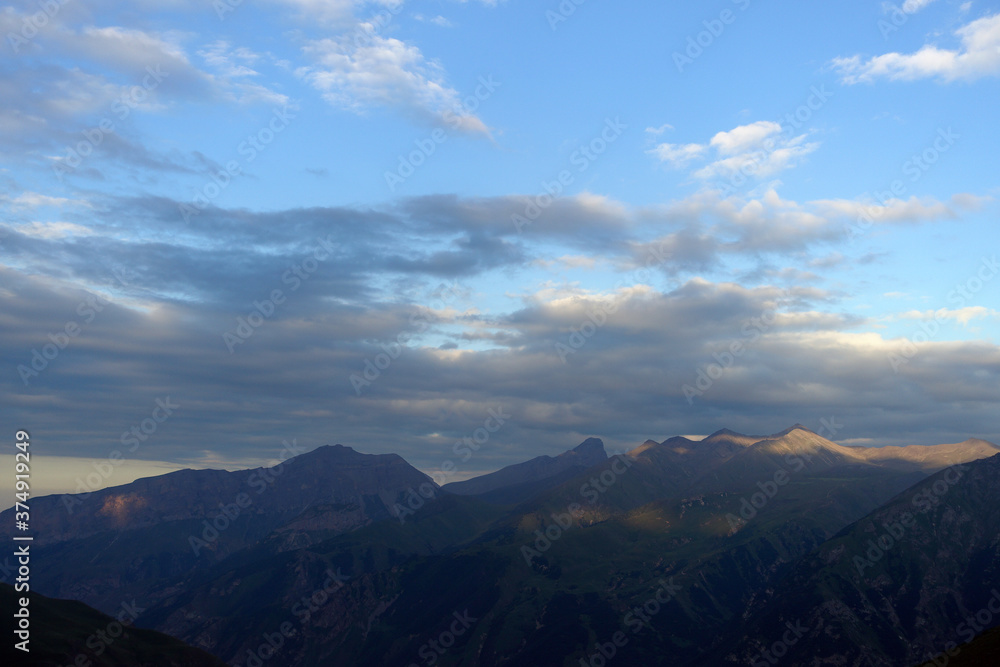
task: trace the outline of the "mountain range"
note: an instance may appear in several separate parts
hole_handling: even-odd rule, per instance
[[[1000,447],[979,439],[933,446],[850,448],[797,424],[773,435],[746,435],[723,429],[701,440],[676,436],[609,456],[600,438],[592,438],[556,457],[542,456],[474,479],[439,486],[397,455],[364,455],[341,445],[321,447],[268,468],[241,471],[185,470],[87,494],[33,499],[32,589],[83,615],[113,614],[127,601],[144,608],[134,626],[177,638],[178,662],[149,663],[250,665],[270,658],[281,665],[576,665],[618,661],[622,664],[746,664],[917,665],[951,649],[953,663],[997,649],[995,626],[1000,619],[1000,517]],[[88,650],[68,624],[61,640],[66,658]],[[5,530],[14,523],[10,509],[0,519]]]

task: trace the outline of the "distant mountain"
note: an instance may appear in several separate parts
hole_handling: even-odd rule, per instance
[[[681,493],[704,474],[723,464],[735,455],[759,440],[762,436],[747,436],[723,429],[698,442],[681,437],[670,438],[662,443],[650,440],[622,455],[612,457],[587,473],[554,488],[535,499],[540,514],[564,508],[570,503],[580,501],[585,493],[588,506],[588,522],[596,522],[620,512],[628,511],[654,501]],[[600,480],[602,476],[615,481],[605,489]],[[628,461],[628,475],[620,474],[622,461]],[[591,495],[592,490],[603,489],[595,496]]]
[[[171,637],[151,630],[131,627],[132,615],[143,611],[126,600],[114,619],[77,601],[53,599],[31,592],[29,596],[30,629],[29,653],[16,649],[9,635],[0,645],[0,662],[7,666],[59,667],[65,665],[86,665],[93,667],[225,667],[225,663],[203,651],[190,647]],[[12,611],[19,608],[17,600],[24,596],[8,584],[0,583],[0,608]]]
[[[442,487],[445,491],[461,495],[480,495],[494,493],[489,499],[493,502],[511,503],[526,499],[543,487],[536,483],[555,478],[566,479],[608,459],[602,440],[598,438],[589,438],[578,446],[555,457],[543,455],[524,462],[508,466],[497,471],[467,480],[447,484]],[[504,494],[497,494],[498,490],[509,490]]]
[[[272,467],[232,472],[216,470],[183,470],[97,491],[87,496],[74,495],[37,497],[31,501],[38,569],[33,576],[33,588],[54,596],[78,599],[106,612],[115,608],[123,595],[141,595],[148,604],[184,574],[241,551],[278,531],[272,543],[275,550],[295,548],[395,516],[394,505],[423,490],[436,494],[438,486],[396,454],[368,455],[340,445],[321,447]],[[0,514],[1,527],[13,526],[13,509]],[[68,562],[77,564],[70,570],[61,565]]]
[[[993,456],[1000,450],[997,446],[985,440],[972,438],[959,443],[928,446],[913,445],[904,447],[891,446],[881,447],[855,448],[867,461],[890,465],[900,468],[932,472],[961,462]]]

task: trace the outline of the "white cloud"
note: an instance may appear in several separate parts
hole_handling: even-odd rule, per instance
[[[879,78],[910,81],[925,78],[937,78],[945,82],[957,80],[974,80],[982,77],[1000,74],[1000,13],[978,19],[963,26],[953,33],[960,38],[961,46],[954,50],[940,48],[934,45],[926,45],[914,53],[904,54],[893,52],[873,57],[865,61],[859,56],[835,58],[831,63],[840,72],[842,81],[847,84],[873,81]]]
[[[740,174],[762,178],[793,167],[799,159],[815,151],[819,146],[819,142],[806,142],[807,135],[787,136],[779,123],[771,121],[758,121],[714,134],[707,145],[696,143],[682,144],[662,143],[647,152],[676,168],[682,168],[707,154],[709,148],[714,149],[716,160],[712,161],[693,172],[694,177],[705,180],[716,178],[731,178]]]
[[[724,196],[717,190],[706,190],[655,209],[652,215],[683,226],[683,232],[669,234],[660,238],[656,245],[670,250],[673,256],[671,267],[700,270],[716,265],[723,254],[770,253],[798,252],[815,244],[844,238],[863,212],[869,216],[875,226],[891,224],[900,225],[959,219],[959,212],[947,203],[931,198],[912,197],[907,200],[889,200],[884,204],[848,199],[817,200],[800,202],[783,198],[772,188],[757,196]],[[811,264],[815,268],[829,268],[843,262],[843,256],[834,253]],[[635,255],[647,244],[634,247]]]
[[[823,216],[840,217],[853,221],[863,218],[871,220],[876,223],[884,223],[893,222],[897,223],[926,221],[940,219],[954,219],[958,217],[954,209],[944,202],[929,197],[921,198],[912,195],[909,199],[888,199],[883,204],[866,201],[839,199],[833,200],[818,200],[812,203]],[[956,195],[960,200],[974,195]]]
[[[806,134],[795,137],[784,138],[780,136],[766,139],[764,147],[713,162],[693,174],[697,177],[704,179],[719,177],[731,177],[741,173],[761,177],[766,177],[793,167],[799,159],[815,151],[819,146],[818,142],[805,142]]]
[[[905,0],[901,8],[903,12],[910,14],[916,13],[917,12],[934,2],[936,0]]]
[[[117,26],[87,27],[78,32],[68,32],[61,34],[53,34],[53,39],[57,39],[71,51],[119,72],[135,75],[141,72],[147,67],[159,68],[166,72],[168,78],[206,76],[191,65],[184,50],[177,41],[178,35],[163,35]]]
[[[48,206],[58,207],[75,206],[89,206],[89,202],[82,200],[78,200],[59,197],[55,197],[34,192],[25,192],[15,197],[5,196],[0,196],[0,202],[4,202],[14,210],[34,209],[39,207]]]
[[[49,91],[43,96],[50,113],[73,116],[109,108],[114,100],[142,85],[148,91],[140,105],[148,110],[162,108],[174,100],[191,99],[282,104],[289,102],[287,97],[270,89],[262,83],[239,80],[259,74],[249,66],[261,58],[246,48],[232,48],[226,41],[220,40],[207,45],[197,52],[212,71],[207,71],[193,64],[183,43],[191,37],[190,33],[174,30],[156,32],[118,26],[80,26],[53,22],[33,40],[56,56],[44,75]],[[64,59],[77,60],[72,68],[54,64]]]
[[[261,60],[261,56],[245,47],[233,47],[226,40],[218,40],[196,52],[216,74],[215,81],[226,82],[226,96],[243,104],[258,103],[273,105],[284,105],[289,103],[289,98],[285,95],[272,90],[259,83],[240,79],[260,76],[259,72],[250,66]]]
[[[979,196],[968,193],[957,193],[950,198],[954,205],[960,208],[972,211],[976,211],[981,209],[987,204],[995,200],[990,196]]]
[[[973,306],[956,309],[943,308],[935,310],[919,311],[915,310],[906,312],[898,316],[902,319],[910,319],[924,321],[939,320],[954,320],[963,325],[967,325],[973,319],[989,317],[995,318],[1000,316],[1000,312],[980,306]]]
[[[353,21],[355,9],[361,7],[367,3],[363,0],[281,0],[284,2],[298,8],[302,20],[312,23],[318,23],[326,25],[344,25]],[[388,3],[384,2],[378,4],[392,8],[401,5],[401,1]]]
[[[419,13],[412,16],[416,20],[422,22],[430,23],[438,26],[448,28],[454,27],[454,24],[445,17],[440,15],[429,17]]]
[[[233,49],[227,41],[219,40],[208,45],[196,53],[222,75],[230,77],[257,76],[259,73],[248,66],[259,60],[260,56],[244,47]]]
[[[658,136],[664,133],[665,131],[675,129],[672,125],[668,124],[664,124],[657,128],[651,127],[645,128],[645,132],[653,136]]]
[[[758,149],[762,147],[766,139],[781,132],[781,125],[772,121],[760,121],[746,125],[739,126],[729,131],[718,132],[709,142],[721,155],[733,155]]]
[[[19,233],[36,238],[51,239],[60,239],[77,236],[91,236],[95,234],[90,228],[73,223],[65,222],[45,222],[33,221],[33,222],[16,225],[15,228]]]
[[[306,53],[317,65],[300,69],[296,72],[323,94],[324,99],[337,106],[361,113],[371,106],[398,107],[436,124],[459,123],[459,129],[473,133],[489,134],[488,128],[478,117],[463,110],[459,93],[446,84],[442,66],[426,59],[419,48],[396,39],[375,35],[359,44],[348,38],[329,38],[312,42],[304,48]]]
[[[296,69],[296,73],[318,90],[325,100],[338,107],[361,113],[374,106],[394,107],[437,125],[445,124],[464,132],[489,136],[490,130],[477,115],[463,109],[460,94],[445,82],[444,69],[438,62],[426,59],[418,46],[387,36],[395,17],[402,9],[405,0],[282,0],[301,9],[302,20],[335,29],[335,36],[308,42],[303,50],[314,64]],[[453,27],[448,19],[440,15],[430,18],[418,13],[414,19],[445,27]],[[370,17],[359,21],[358,12],[371,7],[379,8]],[[498,0],[480,0],[481,4],[495,7]]]
[[[687,165],[688,163],[704,154],[706,148],[704,145],[693,143],[683,145],[677,144],[663,143],[648,151],[650,153],[658,157],[661,161],[669,163],[676,168],[680,168]]]
[[[565,255],[552,259],[542,259],[536,260],[535,264],[544,268],[563,269],[594,269],[597,264],[597,259],[591,256],[573,255]]]

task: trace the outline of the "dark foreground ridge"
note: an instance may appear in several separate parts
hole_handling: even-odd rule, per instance
[[[38,667],[57,667],[83,665],[90,667],[132,666],[137,667],[224,667],[225,663],[204,651],[190,647],[178,640],[158,632],[132,627],[132,623],[144,610],[133,602],[123,602],[113,618],[76,601],[54,599],[32,592],[27,594],[30,619],[28,653],[17,649],[7,637],[0,652],[0,662],[5,665],[30,665]],[[16,601],[25,594],[16,592],[12,586],[0,582],[0,605],[5,611],[20,608]]]

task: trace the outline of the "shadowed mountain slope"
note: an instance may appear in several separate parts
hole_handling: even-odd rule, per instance
[[[6,666],[59,667],[66,665],[88,665],[92,667],[225,667],[225,663],[203,651],[190,647],[173,638],[155,631],[130,627],[131,615],[140,609],[126,602],[119,614],[126,623],[122,623],[77,601],[52,599],[33,592],[28,594],[30,618],[30,654],[14,648],[9,631],[0,649],[0,662]],[[9,585],[0,583],[0,608],[13,611],[24,594],[18,593]]]
[[[576,470],[581,472],[608,459],[604,448],[603,441],[598,438],[589,438],[578,446],[555,457],[547,456],[540,456],[521,463],[511,465],[494,472],[459,482],[448,483],[442,487],[446,491],[461,495],[480,495],[510,487],[515,487],[542,481],[558,476],[565,476],[566,471]]]
[[[816,552],[801,560],[778,585],[747,612],[750,618],[743,631],[745,639],[725,654],[727,664],[745,664],[770,644],[768,629],[782,627],[785,621],[800,622],[807,630],[784,658],[792,663],[817,660],[824,664],[915,665],[973,638],[985,628],[976,626],[976,619],[990,618],[987,628],[1000,622],[1000,454],[941,471],[917,484],[824,543]]]
[[[617,629],[631,631],[629,610],[645,603],[666,580],[680,587],[668,604],[620,651],[621,664],[653,664],[667,653],[676,664],[700,665],[734,627],[741,627],[743,611],[757,603],[798,561],[843,529],[926,476],[921,472],[869,462],[853,448],[845,448],[798,426],[764,438],[722,431],[700,442],[673,438],[661,443],[649,441],[625,455],[615,456],[513,508],[493,507],[493,518],[467,503],[471,498],[451,495],[432,501],[402,523],[388,521],[291,553],[215,566],[210,581],[192,581],[179,596],[149,614],[156,627],[234,660],[245,648],[225,638],[261,632],[297,599],[322,586],[324,573],[339,567],[351,578],[318,612],[318,626],[303,629],[302,643],[289,648],[290,665],[421,664],[429,641],[465,612],[476,621],[438,661],[441,665],[576,664]],[[267,614],[257,607],[270,588],[292,590]],[[442,539],[429,549],[419,538],[433,526]],[[573,502],[580,506],[578,516],[566,519]],[[463,525],[468,530],[440,532],[442,527]],[[556,529],[556,515],[569,523]]]
[[[422,485],[438,490],[428,477],[394,454],[368,455],[340,445],[321,447],[272,467],[232,472],[213,470],[184,470],[86,494],[32,498],[32,527],[35,533],[33,588],[47,594],[80,600],[107,612],[118,604],[122,595],[135,595],[152,604],[159,588],[167,587],[190,570],[206,566],[250,546],[285,525],[297,521],[295,539],[286,539],[286,548],[315,541],[394,517],[393,507]],[[12,509],[0,514],[0,526],[13,526]],[[77,564],[68,571],[64,563]]]
[[[366,457],[346,448],[322,448],[287,462],[280,476],[287,513],[258,499],[213,540],[193,565],[188,541],[205,521],[183,518],[39,546],[39,558],[77,564],[48,582],[93,596],[135,594],[151,606],[140,622],[241,665],[257,638],[288,621],[298,633],[282,649],[280,662],[291,666],[426,663],[428,643],[461,617],[467,626],[445,653],[435,655],[439,665],[579,664],[616,630],[628,631],[629,642],[617,653],[620,664],[656,664],[666,654],[678,665],[713,664],[752,657],[739,636],[755,637],[788,615],[765,617],[793,574],[853,526],[929,481],[926,475],[946,462],[975,460],[998,450],[984,441],[885,452],[839,445],[799,425],[769,436],[748,436],[723,429],[699,441],[681,437],[648,442],[608,459],[599,441],[580,446],[602,460],[586,468],[573,464],[548,477],[504,486],[508,478],[481,495],[440,494],[422,499],[412,490],[429,480],[396,458]],[[667,584],[673,591],[653,618],[635,624],[635,610]],[[960,545],[983,541],[984,531],[965,518],[955,524],[975,529],[947,537]],[[955,559],[963,568],[982,569],[993,556],[986,552]],[[872,650],[893,660],[906,658],[887,643]],[[517,504],[491,505],[482,498],[508,493]],[[829,577],[796,585],[817,588],[822,599]],[[874,627],[876,641],[902,629]],[[814,563],[800,572],[804,578],[824,563]],[[341,490],[322,489],[330,477]],[[348,486],[356,501],[338,495]],[[942,614],[930,617],[938,624],[952,617]],[[793,602],[798,588],[781,595]],[[382,506],[382,520],[369,508]],[[846,600],[861,600],[848,590]],[[409,510],[396,515],[400,502]]]

